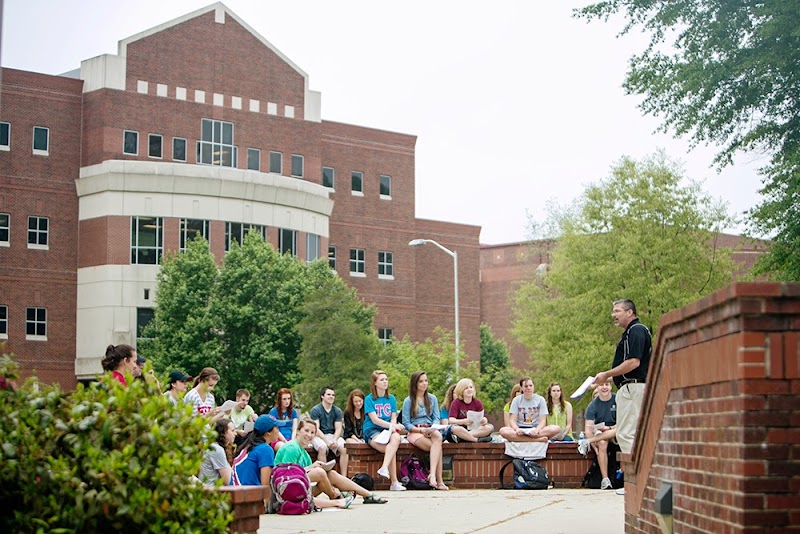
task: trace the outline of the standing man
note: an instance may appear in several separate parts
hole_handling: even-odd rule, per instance
[[[333,404],[335,400],[335,390],[327,385],[320,390],[320,402],[310,410],[310,418],[317,424],[317,433],[312,442],[312,446],[317,452],[317,459],[323,463],[327,461],[327,454],[329,450],[337,455],[345,450],[345,440],[341,437],[343,429],[343,411]],[[346,456],[340,456],[340,466],[346,474]],[[345,466],[341,466],[342,461],[345,461]]]
[[[595,378],[595,384],[605,384],[612,376],[618,389],[616,396],[617,412],[617,441],[623,454],[631,452],[644,395],[645,386],[652,350],[651,332],[639,322],[635,305],[630,299],[623,299],[613,302],[612,317],[615,325],[625,329],[617,346],[611,369],[597,374]]]

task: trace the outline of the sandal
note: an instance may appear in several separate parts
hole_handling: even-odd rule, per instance
[[[438,484],[435,489],[437,490],[448,491],[449,489],[450,488],[443,483]]]
[[[385,499],[378,497],[375,493],[371,493],[369,496],[365,496],[363,499],[364,504],[386,504],[388,501]]]
[[[355,494],[354,494],[347,496],[345,499],[345,505],[344,503],[343,509],[348,509],[355,499],[356,498]]]

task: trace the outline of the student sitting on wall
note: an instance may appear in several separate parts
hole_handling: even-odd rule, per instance
[[[500,433],[502,437],[509,441],[532,442],[546,442],[560,431],[560,427],[553,425],[546,425],[547,406],[543,397],[534,393],[534,383],[530,377],[524,377],[519,381],[523,393],[512,401],[509,411],[511,415],[510,426],[501,428]]]
[[[495,428],[490,424],[485,416],[481,418],[479,425],[472,429],[468,429],[472,422],[468,417],[468,412],[483,412],[484,408],[482,402],[475,397],[475,387],[473,381],[467,378],[459,380],[454,391],[455,398],[449,408],[449,422],[466,429],[470,436],[474,437],[477,442],[491,442],[491,434]],[[469,438],[464,441],[474,441]]]
[[[562,388],[560,383],[554,382],[547,388],[546,398],[548,413],[547,418],[547,424],[559,426],[561,430],[553,439],[555,441],[574,441],[572,429],[573,415],[573,409],[572,405],[569,401],[565,401]]]
[[[578,445],[578,451],[586,457],[590,446],[595,450],[602,477],[601,484],[601,489],[614,489],[608,473],[608,442],[616,438],[616,403],[615,396],[611,391],[612,378],[609,378],[606,382],[597,386],[596,390],[598,394],[587,407],[585,415],[585,435],[591,437],[579,440]]]
[[[402,409],[404,425],[408,433],[408,443],[422,450],[430,453],[430,473],[428,481],[431,487],[440,490],[449,490],[442,480],[442,434],[437,430],[430,427],[439,421],[438,398],[428,392],[428,379],[426,373],[421,370],[412,374],[409,387],[409,396],[404,400]]]

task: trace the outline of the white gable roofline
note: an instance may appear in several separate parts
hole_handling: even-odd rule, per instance
[[[306,86],[308,90],[308,74],[305,72],[237,15],[221,2],[217,2],[210,5],[174,19],[139,33],[119,41],[118,48],[118,55],[123,58],[127,57],[127,45],[131,43],[160,32],[164,30],[212,11],[215,11],[215,19],[219,22],[224,23],[226,15],[232,18],[258,39],[268,48],[276,54],[296,71],[303,76]]]

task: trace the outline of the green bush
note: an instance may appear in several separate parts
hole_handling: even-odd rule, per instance
[[[145,381],[134,380],[127,389],[106,375],[98,382],[68,393],[30,378],[16,390],[0,389],[0,437],[2,445],[0,472],[0,532],[225,532],[232,519],[228,495],[190,482],[189,477],[198,472],[204,449],[216,436],[203,419],[191,416],[189,406],[174,407]],[[0,377],[16,378],[16,363],[5,355],[0,360]]]

